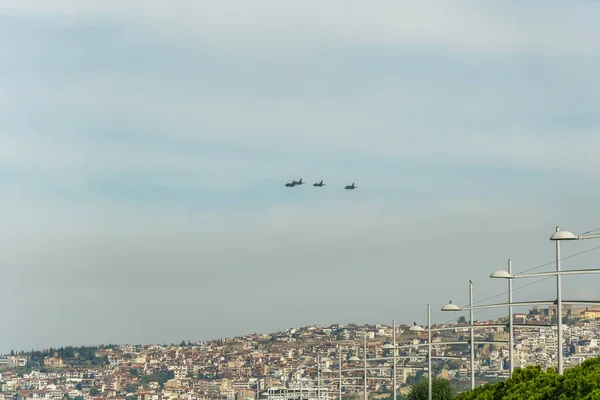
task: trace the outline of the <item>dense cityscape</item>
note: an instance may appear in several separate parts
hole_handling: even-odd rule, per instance
[[[273,390],[284,387],[289,391],[299,387],[306,398],[312,398],[317,389],[316,398],[348,398],[364,396],[365,375],[367,384],[366,397],[374,400],[390,396],[393,353],[384,347],[393,341],[393,327],[386,325],[350,325],[295,327],[271,334],[257,334],[200,342],[182,341],[178,344],[148,345],[103,345],[91,347],[50,349],[12,352],[0,357],[0,400],[59,399],[124,399],[151,400],[174,399],[197,400],[238,400],[275,397]],[[533,308],[526,314],[515,314],[515,368],[536,364],[546,368],[556,365],[556,327],[551,324],[556,318],[556,307]],[[451,381],[456,388],[467,388],[469,379],[468,346],[442,343],[469,340],[469,325],[462,316],[455,324],[432,325],[433,374]],[[501,343],[507,340],[507,328],[495,326],[508,323],[506,317],[498,320],[475,321],[475,374],[478,385],[507,378],[509,374],[508,349]],[[600,354],[598,339],[600,335],[600,310],[564,306],[565,336],[565,367],[572,367]],[[398,396],[407,393],[411,385],[422,378],[426,350],[418,347],[429,339],[421,332],[411,332],[409,325],[397,325],[396,340],[401,350],[396,354]],[[368,368],[364,364],[363,347],[366,342]],[[340,363],[342,367],[342,388],[339,387]]]

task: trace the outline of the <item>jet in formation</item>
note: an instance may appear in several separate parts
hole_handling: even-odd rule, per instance
[[[304,184],[302,180],[302,178],[301,177],[299,181],[296,181],[294,180],[290,183],[286,183],[285,186],[288,187],[293,187]]]
[[[294,180],[292,180],[292,182],[285,183],[285,187],[293,187],[301,185],[305,184],[303,183],[302,178],[298,181]],[[353,182],[352,185],[349,185],[345,186],[346,191],[347,190],[353,190],[357,188]],[[313,184],[314,187],[322,187],[327,185],[323,183],[323,179],[322,181]]]

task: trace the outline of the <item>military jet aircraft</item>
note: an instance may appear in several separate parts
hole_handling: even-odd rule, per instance
[[[348,190],[352,190],[356,188],[357,188],[354,183],[353,181],[352,185],[345,186],[345,189]]]
[[[298,181],[293,180],[291,183],[287,183],[286,182],[285,187],[296,187],[294,186],[305,184],[302,182],[302,178]]]
[[[314,183],[313,186],[316,187],[320,187],[325,186],[325,183],[324,185],[323,180],[322,180],[318,183]]]

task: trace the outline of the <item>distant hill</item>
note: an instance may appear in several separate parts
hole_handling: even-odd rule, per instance
[[[600,399],[600,356],[586,361],[577,367],[565,369],[563,376],[558,375],[555,369],[544,371],[538,366],[530,366],[524,369],[516,369],[511,379],[479,387],[472,391],[464,392],[458,395],[454,400],[468,400],[472,399],[483,400],[560,399],[575,399],[579,400],[590,399]]]

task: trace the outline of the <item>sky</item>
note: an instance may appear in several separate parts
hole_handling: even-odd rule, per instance
[[[505,302],[506,282],[488,278],[492,271],[505,268],[510,257],[515,273],[554,261],[554,245],[549,239],[556,226],[579,233],[599,228],[600,164],[600,37],[599,2],[511,1],[490,2],[307,0],[301,2],[173,0],[169,1],[3,0],[0,6],[0,176],[0,277],[2,285],[0,351],[107,343],[175,343],[274,331],[313,324],[356,323],[426,323],[427,303],[432,305],[432,323],[450,322],[461,315],[440,312],[445,302],[468,303],[468,279],[474,280],[474,301]],[[563,243],[563,256],[587,252],[563,261],[563,268],[599,268],[600,240]],[[555,299],[556,286],[552,279],[538,283],[515,281],[514,301]],[[597,281],[591,276],[563,278],[564,299],[597,299]],[[301,177],[308,185],[287,189],[284,184]],[[477,314],[477,318],[492,318],[506,313],[500,310]],[[343,190],[354,181],[359,189]],[[310,185],[323,179],[325,188]],[[552,270],[552,263],[535,271]]]

